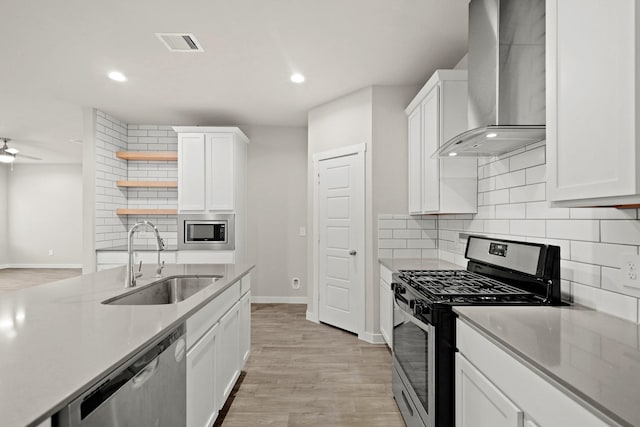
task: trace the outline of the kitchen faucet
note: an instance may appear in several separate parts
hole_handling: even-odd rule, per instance
[[[164,262],[160,263],[160,251],[164,250],[165,245],[159,234],[157,227],[152,223],[148,221],[144,221],[136,223],[132,226],[128,233],[128,259],[125,287],[135,287],[137,278],[142,276],[141,270],[142,262],[141,260],[138,272],[134,272],[134,262],[133,239],[135,231],[140,227],[144,226],[151,229],[154,232],[156,240],[156,247],[158,260],[157,261],[156,276],[160,278],[162,269],[164,266]]]

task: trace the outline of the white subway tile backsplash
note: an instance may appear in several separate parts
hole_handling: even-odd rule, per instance
[[[550,207],[548,201],[539,201],[537,202],[530,202],[526,204],[526,217],[533,219],[568,219],[570,210],[567,208],[560,208]]]
[[[496,176],[495,179],[495,189],[497,190],[519,186],[525,185],[526,178],[525,169],[517,171]]]
[[[498,175],[503,174],[509,172],[509,159],[499,160],[492,162],[485,166],[485,177],[489,177]]]
[[[626,209],[608,208],[602,207],[604,208],[570,208],[570,218],[575,219],[626,219],[624,220],[633,219],[637,219],[637,209]]]
[[[393,258],[421,258],[422,253],[421,249],[393,249]]]
[[[407,248],[407,240],[405,239],[383,239],[379,240],[379,248],[386,249],[390,249]]]
[[[407,248],[433,249],[436,248],[436,240],[430,240],[432,239],[427,240],[417,239],[411,239],[407,240]]]
[[[495,177],[490,177],[492,178],[480,179],[478,182],[478,192],[482,193],[494,190],[496,189],[496,181]]]
[[[397,230],[393,230],[393,234],[392,238],[397,239],[421,239],[422,237],[422,231],[419,229],[399,229]]]
[[[640,222],[635,220],[633,221],[607,220],[600,220],[602,236],[602,242],[636,245],[640,245]]]
[[[565,260],[561,260],[561,276],[563,279],[589,286],[600,287],[601,283],[601,267],[597,265],[576,262]]]
[[[546,183],[537,183],[539,184],[534,184],[511,188],[509,190],[509,203],[515,203],[526,202],[541,201],[546,199]]]
[[[511,204],[495,205],[495,219],[522,219],[526,218],[526,205],[522,203],[517,204]]]
[[[393,230],[387,229],[382,229],[378,230],[378,238],[381,239],[388,239],[393,238]]]
[[[504,204],[509,203],[509,189],[503,189],[501,190],[491,191],[484,194],[484,204],[495,205],[500,204]]]
[[[637,246],[611,244],[590,242],[571,241],[571,259],[575,261],[612,267],[621,268],[621,255],[626,254],[637,254]]]
[[[574,302],[597,310],[605,312],[632,322],[638,323],[638,299],[624,295],[600,289],[573,283],[572,288]]]
[[[594,241],[596,242],[600,240],[600,226],[599,221],[591,220],[547,220],[547,237],[562,239],[589,241]]]
[[[546,147],[539,147],[520,154],[515,155],[510,158],[510,170],[513,171],[528,168],[534,166],[545,164]]]
[[[545,237],[546,235],[546,222],[543,220],[510,220],[509,228],[510,234],[522,236]]]
[[[412,229],[435,229],[436,227],[436,220],[434,219],[422,219],[418,220],[411,219],[407,220],[407,228]]]
[[[546,182],[546,164],[541,165],[537,166],[526,169],[526,184],[532,184],[537,183]]]
[[[407,221],[405,220],[393,219],[395,220],[383,219],[379,221],[379,227],[382,229],[395,229],[406,228]]]

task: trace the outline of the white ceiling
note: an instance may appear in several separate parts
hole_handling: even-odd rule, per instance
[[[82,106],[96,107],[129,123],[144,124],[305,126],[309,109],[368,85],[423,84],[435,69],[453,67],[466,51],[468,0],[50,0],[44,1],[2,0],[0,34],[0,136],[12,137],[14,146],[26,154],[42,157],[44,162],[80,162],[80,145],[68,141],[82,139]],[[155,36],[156,32],[192,32],[204,47],[204,53],[170,53]],[[130,79],[125,83],[115,83],[105,76],[111,70],[120,70]],[[289,77],[294,71],[303,73],[308,81],[300,85],[291,84]]]

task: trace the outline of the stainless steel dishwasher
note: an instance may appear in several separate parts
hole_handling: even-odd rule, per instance
[[[159,341],[144,350],[138,355],[113,372],[57,414],[57,424],[54,417],[54,425],[75,427],[79,426],[132,427],[161,426],[174,427],[186,425],[186,348],[183,324]]]

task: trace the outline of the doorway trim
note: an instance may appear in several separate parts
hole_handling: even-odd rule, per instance
[[[356,160],[360,165],[363,193],[362,197],[363,209],[363,216],[364,232],[360,238],[359,246],[363,248],[364,269],[359,273],[359,277],[361,285],[358,297],[362,302],[362,306],[358,315],[358,336],[361,337],[365,331],[366,299],[365,285],[367,265],[368,264],[366,246],[366,196],[367,192],[366,173],[366,160],[365,156],[367,144],[363,143],[343,147],[314,154],[312,157],[313,167],[312,177],[313,181],[312,212],[312,261],[312,285],[313,289],[312,296],[312,302],[313,312],[307,312],[307,319],[319,324],[319,239],[320,241],[318,212],[319,206],[319,183],[318,179],[319,173],[319,163],[324,160],[352,155],[356,155]]]

